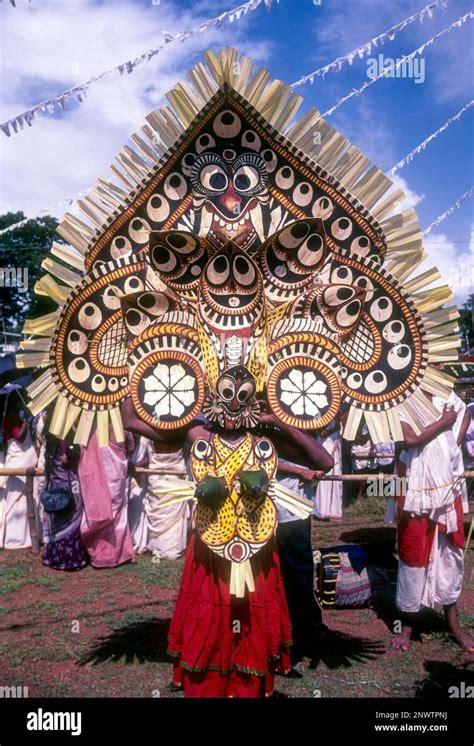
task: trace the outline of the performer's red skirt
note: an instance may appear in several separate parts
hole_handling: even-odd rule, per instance
[[[240,600],[230,595],[230,563],[214,554],[194,532],[186,552],[182,578],[175,611],[170,628],[168,653],[175,658],[174,675],[175,683],[183,688],[186,697],[257,697],[272,694],[275,671],[288,672],[291,668],[288,647],[291,643],[291,627],[280,569],[279,558],[273,541],[260,550],[251,560],[256,590]]]

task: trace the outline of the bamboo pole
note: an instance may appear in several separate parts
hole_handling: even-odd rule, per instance
[[[378,473],[358,474],[326,475],[319,477],[315,481],[365,481],[369,479],[380,478],[394,480],[400,478],[397,474]],[[152,469],[141,467],[134,467],[132,473],[142,474],[152,474],[166,476],[178,476],[187,477],[188,473],[183,470],[157,469]],[[44,469],[33,469],[6,467],[0,467],[0,476],[26,476],[30,470],[33,476],[44,476]],[[474,470],[465,470],[461,476],[457,477],[457,480],[464,478],[474,478]]]

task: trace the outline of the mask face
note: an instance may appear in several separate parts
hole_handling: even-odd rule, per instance
[[[214,122],[214,133],[220,137],[217,143],[211,138],[201,137],[201,142],[209,143],[208,147],[194,159],[191,171],[191,181],[196,222],[195,229],[214,246],[218,247],[230,240],[250,254],[254,253],[265,236],[269,215],[266,209],[270,199],[268,188],[268,174],[265,161],[262,156],[249,148],[249,137],[254,144],[257,140],[257,135],[251,131],[246,132],[247,141],[241,134],[241,127],[237,116],[229,110],[221,113]]]

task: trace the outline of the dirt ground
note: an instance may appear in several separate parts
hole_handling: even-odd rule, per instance
[[[29,550],[0,552],[0,686],[27,686],[29,697],[182,697],[170,687],[171,665],[165,653],[167,632],[178,588],[182,563],[165,561],[153,564],[150,555],[140,556],[136,564],[109,570],[85,569],[77,573],[54,572],[42,565],[40,557]],[[424,619],[423,631],[408,653],[393,650],[388,643],[390,632],[387,624],[369,608],[349,611],[335,610],[324,612],[324,620],[336,636],[323,644],[319,660],[304,661],[299,677],[276,679],[276,697],[446,697],[448,687],[463,681],[468,685],[474,685],[474,669],[461,667],[461,652],[446,633],[440,613],[429,612]],[[381,506],[361,502],[338,524],[314,523],[313,538],[316,547],[355,542],[379,542],[394,545],[395,531],[383,525]],[[474,634],[474,546],[472,542],[467,557],[464,588],[459,604],[463,623]]]

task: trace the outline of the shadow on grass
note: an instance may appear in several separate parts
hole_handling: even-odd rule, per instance
[[[427,672],[427,677],[416,682],[415,698],[465,698],[474,692],[474,670],[469,670],[461,665],[454,665],[448,662],[428,660],[424,662],[424,667]],[[472,691],[467,691],[468,687],[473,687]]]
[[[172,661],[166,653],[167,639],[171,619],[159,619],[155,618],[118,627],[111,633],[98,639],[87,653],[78,662],[78,666],[95,665],[108,662],[118,662],[126,664],[153,662],[168,662]]]
[[[340,535],[340,540],[344,542],[360,544],[382,544],[387,546],[387,551],[393,552],[396,538],[396,529],[391,526],[380,526],[378,527],[363,527],[347,531],[343,531]]]
[[[358,637],[337,631],[328,631],[320,640],[315,650],[313,650],[311,657],[310,669],[316,669],[321,661],[331,670],[342,668],[349,668],[356,664],[375,660],[380,656],[385,654],[385,646],[384,642],[362,637]]]

